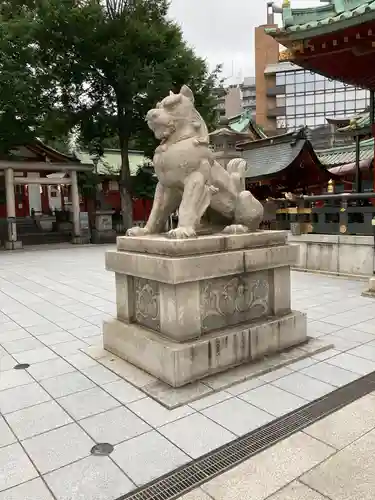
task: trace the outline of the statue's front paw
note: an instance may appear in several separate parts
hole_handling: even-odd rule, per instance
[[[150,233],[149,232],[146,227],[142,227],[136,226],[127,230],[126,235],[127,236],[144,236]]]
[[[231,224],[233,225],[226,226],[223,231],[223,233],[228,234],[244,234],[249,232],[249,228],[246,226],[239,224]]]
[[[196,233],[194,229],[193,228],[185,227],[178,227],[178,228],[170,230],[167,234],[168,237],[174,239],[183,239],[192,238],[196,237]]]

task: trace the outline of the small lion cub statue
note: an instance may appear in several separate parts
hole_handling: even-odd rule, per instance
[[[194,94],[185,84],[177,95],[172,92],[147,113],[146,118],[149,127],[161,142],[155,151],[153,163],[158,180],[152,209],[145,228],[133,227],[127,231],[127,236],[138,236],[163,233],[169,216],[178,209],[179,218],[177,228],[170,230],[166,235],[171,238],[180,239],[196,237],[196,230],[204,214],[208,207],[229,222],[223,231],[230,234],[251,232],[258,228],[263,216],[263,206],[245,187],[245,176],[246,162],[240,158],[231,160],[226,169],[218,163],[209,147],[208,127],[194,106]]]

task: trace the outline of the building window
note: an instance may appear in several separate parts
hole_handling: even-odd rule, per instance
[[[306,82],[306,92],[314,92],[315,90],[315,86],[314,82]]]
[[[276,98],[276,106],[279,107],[285,107],[286,103],[286,99],[285,95],[277,95]]]
[[[296,106],[301,106],[301,105],[303,106],[305,102],[305,96],[303,95],[301,96],[296,96]]]
[[[277,73],[276,76],[276,86],[285,85],[286,81],[285,73]]]
[[[294,84],[295,80],[295,73],[293,72],[289,72],[291,73],[286,74],[286,84]]]
[[[358,110],[364,110],[366,108],[366,104],[367,104],[365,99],[360,99],[362,100],[357,100],[355,103],[357,111]]]
[[[295,79],[296,83],[304,83],[305,81],[305,72],[303,71],[299,71],[295,73]]]

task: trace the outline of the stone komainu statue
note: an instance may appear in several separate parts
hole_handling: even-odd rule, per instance
[[[263,206],[250,192],[245,190],[245,174],[246,162],[240,158],[231,160],[225,170],[216,160],[209,146],[208,130],[204,121],[194,106],[194,95],[187,86],[183,86],[178,94],[171,93],[146,114],[146,119],[149,127],[161,142],[155,151],[153,162],[158,181],[151,213],[145,228],[135,227],[127,231],[128,236],[137,236],[162,233],[169,216],[178,209],[179,217],[178,226],[167,233],[169,237],[178,239],[195,237],[197,228],[208,207],[228,222],[223,232],[230,233],[244,233],[258,229],[263,216]]]

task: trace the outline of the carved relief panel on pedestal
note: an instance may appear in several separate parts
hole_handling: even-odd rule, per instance
[[[205,332],[224,327],[233,326],[239,323],[262,317],[270,314],[270,293],[269,276],[268,272],[259,272],[209,280],[205,280],[200,283],[200,307],[202,327],[202,332]]]
[[[155,281],[135,277],[134,280],[135,308],[135,316],[136,322],[151,329],[160,331],[160,305],[159,284]]]

